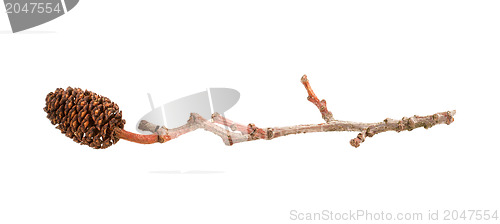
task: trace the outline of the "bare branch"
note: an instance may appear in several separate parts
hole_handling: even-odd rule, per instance
[[[161,143],[174,139],[182,135],[198,129],[203,129],[220,136],[226,145],[232,145],[237,143],[262,139],[270,140],[275,138],[292,134],[320,132],[347,131],[356,131],[360,132],[357,137],[351,140],[350,144],[355,147],[359,147],[361,143],[365,141],[366,137],[372,137],[376,134],[388,131],[394,131],[398,132],[406,130],[410,131],[416,128],[423,127],[426,129],[438,124],[451,124],[454,120],[455,110],[446,112],[442,112],[426,116],[413,116],[409,118],[404,117],[400,120],[395,120],[388,118],[382,122],[376,123],[365,123],[335,120],[331,112],[327,109],[325,100],[320,101],[314,93],[310,85],[306,75],[304,75],[301,80],[305,87],[308,93],[308,100],[314,104],[320,111],[326,123],[318,124],[312,124],[266,128],[259,128],[255,124],[243,125],[232,121],[224,117],[217,113],[213,113],[211,121],[205,119],[196,113],[192,113],[186,124],[177,128],[169,129],[142,120],[138,128],[144,131],[148,131],[154,134],[147,138],[143,143],[153,143],[155,138]],[[119,132],[121,136],[127,138],[126,132]],[[223,128],[223,126],[227,126],[230,130]],[[141,142],[136,140],[135,142]]]

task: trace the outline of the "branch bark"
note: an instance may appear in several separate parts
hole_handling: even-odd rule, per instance
[[[151,123],[145,120],[141,121],[138,128],[143,131],[150,131],[153,135],[143,135],[149,137],[134,136],[134,134],[123,130],[117,132],[120,138],[131,141],[147,144],[158,142],[163,143],[200,128],[220,136],[226,145],[262,139],[269,140],[286,135],[304,133],[343,131],[353,131],[360,132],[356,137],[350,140],[350,144],[354,147],[359,147],[366,139],[366,137],[372,137],[377,134],[388,131],[394,131],[399,132],[407,130],[410,131],[416,128],[423,127],[426,129],[438,124],[451,124],[454,120],[455,110],[451,111],[436,113],[434,115],[405,117],[400,120],[396,120],[388,118],[382,122],[374,123],[366,123],[335,120],[332,114],[327,108],[325,99],[319,100],[312,89],[306,74],[300,79],[308,94],[307,99],[317,107],[326,123],[298,125],[281,127],[259,128],[254,124],[242,125],[226,118],[217,113],[214,113],[211,120],[207,120],[201,116],[195,113],[191,113],[190,117],[186,124],[177,128],[169,129]]]

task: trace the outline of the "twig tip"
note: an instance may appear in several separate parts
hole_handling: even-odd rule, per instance
[[[304,83],[308,82],[307,75],[304,74],[301,78],[301,82]]]

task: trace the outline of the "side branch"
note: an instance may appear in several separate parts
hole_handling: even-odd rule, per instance
[[[320,111],[322,115],[322,118],[328,123],[335,120],[333,117],[332,113],[327,109],[326,101],[324,99],[320,101],[312,89],[306,75],[302,75],[301,81],[304,86],[305,87],[308,94],[308,98],[307,96],[308,101],[312,102]]]

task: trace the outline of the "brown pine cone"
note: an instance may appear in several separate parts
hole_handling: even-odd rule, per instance
[[[68,87],[67,89],[57,88],[54,92],[50,92],[46,97],[46,104],[44,111],[48,113],[47,117],[55,127],[68,137],[73,139],[76,143],[84,144],[96,149],[104,149],[119,141],[115,131],[116,127],[123,129],[125,121],[122,117],[122,113],[119,109],[118,105],[114,103],[107,98],[99,95],[90,91]]]

